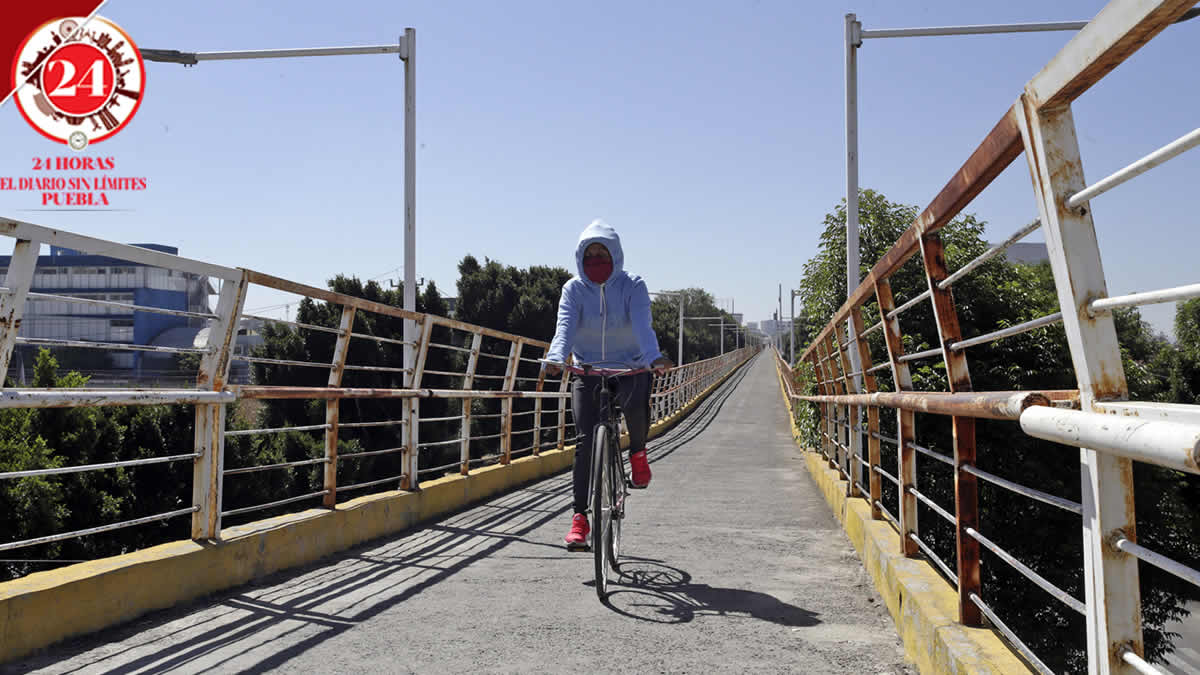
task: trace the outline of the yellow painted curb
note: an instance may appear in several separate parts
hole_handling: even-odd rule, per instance
[[[393,535],[533,481],[568,470],[573,465],[574,445],[512,460],[509,465],[495,465],[473,470],[469,476],[453,475],[424,482],[417,492],[392,491],[364,496],[337,505],[335,509],[312,509],[222,530],[220,541],[177,541],[126,554],[37,573],[0,584],[0,663],[11,661],[62,640],[122,623],[148,612],[169,607],[242,584],[283,569],[303,565],[370,540]],[[745,361],[676,412],[650,428],[651,439],[673,427],[731,375],[745,365]]]
[[[836,469],[829,468],[827,459],[818,452],[808,451],[804,455],[808,470],[853,544],[886,604],[905,647],[905,656],[925,674],[1004,674],[1033,672],[992,629],[967,627],[958,623],[958,595],[927,561],[903,556],[899,536],[889,522],[872,519],[870,507],[865,499],[847,497],[848,484]],[[792,423],[793,436],[799,445],[800,436],[780,372],[780,384]]]

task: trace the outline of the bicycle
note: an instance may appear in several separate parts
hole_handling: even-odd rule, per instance
[[[542,361],[576,375],[601,377],[601,385],[597,394],[600,400],[598,419],[594,427],[591,470],[589,482],[588,515],[593,524],[591,535],[595,566],[595,582],[598,596],[602,602],[608,598],[608,571],[620,574],[620,554],[621,522],[625,517],[626,502],[632,483],[620,453],[619,430],[613,387],[614,379],[652,371],[648,368],[607,369],[596,368],[594,364],[567,365],[548,361]]]

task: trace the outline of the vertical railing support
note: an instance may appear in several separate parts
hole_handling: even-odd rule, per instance
[[[859,450],[853,440],[857,433],[857,424],[860,416],[858,407],[846,405],[847,419],[847,472],[849,476],[847,491],[847,497],[861,497],[859,484],[861,477]],[[837,334],[840,363],[843,369],[843,385],[848,393],[857,394],[857,377],[853,375],[852,362],[849,356],[852,349],[847,339],[847,331],[844,323],[837,322],[834,327]]]
[[[534,410],[533,447],[532,453],[535,457],[540,454],[541,442],[543,399],[538,397],[534,402]],[[535,391],[540,392],[544,391],[545,377],[545,369],[539,369]],[[541,358],[545,359],[549,349],[547,346],[543,351]]]
[[[511,463],[512,445],[512,430],[514,406],[514,400],[510,398],[504,398],[501,403],[502,409],[501,464],[507,464]],[[518,339],[512,343],[506,367],[506,371],[503,383],[503,390],[507,392],[514,392],[516,378],[524,343],[524,339]]]
[[[16,240],[5,281],[9,291],[0,296],[0,388],[3,388],[21,324],[27,294],[32,284],[40,250],[40,243],[28,240]]]
[[[405,472],[399,489],[416,491],[420,489],[419,473],[420,453],[420,398],[408,398],[407,402],[408,422],[405,430],[408,441],[402,454],[402,462]],[[415,361],[412,366],[410,388],[419,389],[422,383],[424,369],[426,365],[434,320],[431,315],[426,315],[417,323],[418,343],[415,347]]]
[[[1112,313],[1103,311],[1090,316],[1086,308],[1091,300],[1108,296],[1090,204],[1068,209],[1065,199],[1086,187],[1070,105],[1038,111],[1027,94],[1014,107],[1019,119],[1056,288],[1063,313],[1065,331],[1080,392],[1080,409],[1091,412],[1096,401],[1128,399],[1128,390]],[[1095,673],[1125,672],[1126,668],[1119,654],[1123,646],[1144,657],[1138,566],[1138,560],[1112,548],[1107,542],[1118,529],[1131,541],[1136,541],[1135,498],[1131,460],[1081,447],[1080,451],[1083,539],[1089,663]]]
[[[225,406],[221,404],[203,404],[195,406],[195,451],[198,456],[194,461],[193,480],[193,503],[198,509],[192,516],[192,539],[218,539],[220,535],[222,502],[224,450]],[[223,280],[216,311],[217,317],[210,325],[208,339],[197,376],[197,388],[221,391],[225,387],[231,362],[232,347],[236,342],[237,326],[244,305],[248,284],[244,274],[240,281]]]
[[[470,450],[471,418],[474,399],[463,398],[460,409],[462,417],[460,433],[461,441],[461,459],[460,474],[469,476],[470,466]],[[472,339],[466,372],[462,386],[464,390],[472,389],[480,353],[482,338],[482,333],[474,333]]]
[[[980,609],[971,599],[971,595],[982,597],[980,566],[980,543],[966,533],[969,528],[979,530],[978,487],[976,476],[963,469],[976,463],[975,422],[974,417],[952,416],[952,422],[955,469],[955,499],[959,621],[968,626],[982,626],[982,614]],[[943,246],[939,236],[935,233],[922,237],[920,242],[928,286],[931,296],[951,393],[968,392],[973,390],[965,351],[953,351],[950,346],[961,338],[961,332],[951,289],[941,289],[938,284],[948,276]]]
[[[324,507],[331,508],[336,507],[337,490],[338,450],[340,406],[340,398],[326,399],[326,423],[328,427],[325,432],[325,450],[324,487],[326,491],[323,500]],[[340,387],[344,373],[356,310],[352,307],[343,306],[338,335],[332,359],[332,366],[328,380],[328,386],[332,388]]]
[[[918,536],[917,498],[908,489],[916,487],[916,452],[912,446],[915,441],[915,414],[910,410],[897,409],[898,464],[901,549],[905,556],[919,556],[919,548],[909,535]],[[902,337],[898,319],[890,319],[886,316],[896,308],[890,285],[887,280],[877,280],[875,284],[876,297],[897,391],[912,391],[913,387],[910,373],[906,362],[898,361],[904,355]]]
[[[881,500],[881,477],[873,468],[879,466],[880,458],[879,421],[879,409],[875,406],[867,406],[868,441],[868,480],[870,504],[873,519],[881,519],[882,515],[876,503]],[[872,368],[873,363],[867,339],[864,335],[865,326],[861,307],[856,307],[850,312],[854,335],[859,336],[855,343],[859,363],[863,373],[864,392],[869,394],[877,391],[877,385],[874,375],[866,372]],[[862,415],[855,415],[858,420]]]

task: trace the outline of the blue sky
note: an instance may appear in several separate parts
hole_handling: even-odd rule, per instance
[[[628,269],[645,277],[653,290],[701,285],[753,320],[771,317],[779,285],[794,287],[816,243],[822,219],[843,196],[843,14],[853,10],[867,28],[1088,19],[1104,2],[757,2],[278,2],[110,0],[101,13],[121,25],[142,47],[205,51],[392,43],[407,26],[417,29],[417,160],[418,274],[453,295],[457,262],[466,252],[515,265],[556,264],[571,268],[577,234],[592,218],[605,218],[623,235]],[[393,55],[336,58],[203,63],[194,68],[150,62],[144,103],[130,127],[84,154],[116,157],[118,175],[149,177],[148,191],[118,196],[114,212],[41,212],[33,195],[0,192],[0,214],[120,241],[177,244],[181,254],[319,285],[337,273],[398,279],[403,258],[402,65]],[[1024,85],[1069,39],[1070,33],[870,40],[859,52],[861,183],[901,202],[925,206],[1016,98]],[[1200,88],[1183,85],[1193,80],[1200,20],[1169,29],[1075,104],[1086,176],[1093,181],[1195,128]],[[1092,202],[1111,294],[1193,283],[1200,217],[1185,198],[1197,186],[1200,152],[1191,152]],[[989,222],[989,238],[1001,239],[1037,214],[1023,158],[968,208]],[[0,176],[31,176],[32,156],[70,153],[30,130],[10,100],[0,111]],[[1170,329],[1172,305],[1145,310],[1159,330]],[[292,297],[255,292],[248,302],[252,309],[285,302]]]

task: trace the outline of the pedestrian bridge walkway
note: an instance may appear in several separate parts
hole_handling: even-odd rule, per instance
[[[194,605],[153,614],[132,623],[50,648],[40,656],[10,665],[15,671],[48,672],[478,672],[735,672],[912,673],[886,607],[808,472],[800,449],[793,442],[774,364],[769,354],[753,360],[714,390],[689,416],[650,443],[655,480],[650,490],[634,493],[623,546],[629,558],[607,606],[598,602],[593,588],[591,555],[566,553],[561,542],[570,518],[570,475],[560,474],[519,488],[432,523],[206,599]]]

